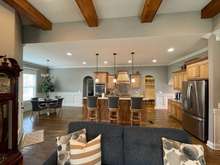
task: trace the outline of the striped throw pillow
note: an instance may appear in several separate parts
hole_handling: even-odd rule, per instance
[[[98,136],[92,140],[87,143],[83,143],[76,140],[72,138],[71,137],[70,144],[70,163],[73,165],[101,165],[101,135]]]
[[[62,165],[71,164],[69,163],[70,161],[70,139],[76,139],[74,140],[79,141],[83,143],[86,143],[86,129],[83,129],[69,134],[67,135],[61,136],[56,138],[57,142],[57,165]]]

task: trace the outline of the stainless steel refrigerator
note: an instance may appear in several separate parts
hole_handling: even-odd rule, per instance
[[[183,104],[183,117],[182,124],[184,129],[196,137],[203,141],[207,141],[208,135],[208,81],[206,80],[199,80],[195,81],[191,81],[183,82],[182,98]]]

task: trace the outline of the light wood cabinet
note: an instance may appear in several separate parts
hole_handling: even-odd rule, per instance
[[[168,110],[169,116],[170,116],[181,122],[182,120],[182,103],[179,103],[181,102],[175,100],[169,99],[168,102]]]
[[[98,79],[98,82],[95,83],[99,84],[103,84],[107,85],[108,81],[108,72],[95,72],[95,78]]]
[[[131,74],[131,79],[134,79],[135,81],[136,82],[131,82],[131,88],[141,88],[141,75],[139,74],[133,74],[132,76]]]
[[[208,60],[205,60],[191,64],[187,65],[187,72],[188,80],[199,79],[208,79],[209,75],[208,77]]]
[[[177,71],[179,72],[174,72],[173,75],[173,86],[174,90],[182,90],[182,83],[183,81],[187,81],[187,75],[185,71]]]
[[[200,78],[203,78],[208,79],[209,75],[208,66],[208,60],[205,61],[200,63]]]

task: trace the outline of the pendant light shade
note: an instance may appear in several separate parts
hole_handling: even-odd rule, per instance
[[[117,83],[116,74],[116,57],[117,53],[113,53],[114,59],[114,76],[113,83]]]
[[[131,83],[135,83],[136,81],[134,77],[133,78],[134,72],[134,56],[135,52],[131,52],[132,60],[132,70],[131,79]]]
[[[96,53],[96,72],[98,72],[98,59],[99,55],[100,54]],[[99,83],[99,80],[96,76],[95,83]]]

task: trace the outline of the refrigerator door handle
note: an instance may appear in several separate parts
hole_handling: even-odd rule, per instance
[[[191,96],[192,84],[189,84],[187,90],[187,96],[188,108],[191,108],[192,104],[191,103]]]

